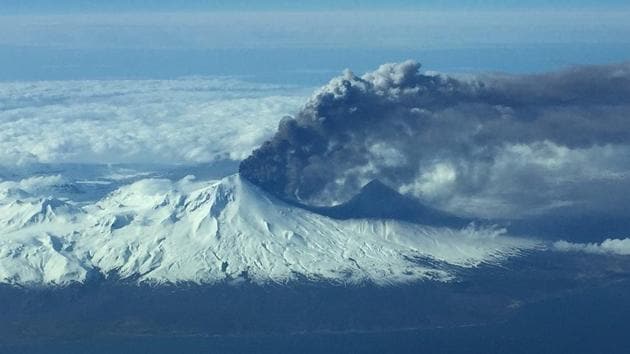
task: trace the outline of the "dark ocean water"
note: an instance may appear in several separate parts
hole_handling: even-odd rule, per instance
[[[610,257],[555,254],[552,258],[542,253],[527,256],[500,267],[484,267],[460,273],[460,280],[453,283],[428,282],[378,288],[368,284],[352,286],[302,282],[264,286],[246,283],[207,286],[187,285],[154,287],[119,281],[96,279],[92,283],[61,288],[22,289],[7,287],[0,288],[0,353],[421,353],[628,353],[627,335],[630,331],[630,259]]]

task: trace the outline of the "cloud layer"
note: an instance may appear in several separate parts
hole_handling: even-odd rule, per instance
[[[594,254],[604,254],[623,255],[625,256],[630,255],[630,238],[625,238],[623,239],[607,239],[600,243],[575,243],[564,241],[558,241],[553,244],[553,249],[564,252],[582,252]]]
[[[283,115],[296,111],[304,99],[305,91],[297,87],[248,83],[231,79],[190,78],[175,80],[66,81],[14,82],[0,83],[0,165],[12,165],[36,162],[47,163],[79,162],[84,163],[196,163],[227,159],[239,160],[247,156],[252,149],[273,133],[278,121]]]
[[[359,77],[348,71],[318,91],[294,118],[283,120],[274,138],[263,145],[241,164],[241,172],[249,179],[282,197],[313,204],[334,204],[347,199],[371,179],[378,179],[406,194],[412,195],[443,208],[463,214],[491,217],[517,216],[569,209],[573,212],[623,213],[630,205],[622,192],[630,187],[630,64],[582,67],[546,74],[517,76],[493,75],[459,77],[419,72],[420,64],[409,62],[383,65],[375,71]]]

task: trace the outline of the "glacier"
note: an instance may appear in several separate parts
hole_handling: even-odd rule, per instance
[[[284,283],[301,279],[351,284],[368,283],[383,285],[425,280],[448,281],[456,279],[458,269],[477,267],[483,264],[498,264],[507,259],[541,247],[540,241],[507,235],[503,229],[470,225],[462,228],[434,227],[390,219],[374,219],[370,218],[339,220],[288,204],[270,195],[237,174],[214,180],[199,180],[191,175],[177,180],[163,178],[140,178],[117,188],[94,201],[74,201],[67,197],[41,196],[16,182],[0,192],[0,283],[23,286],[62,285],[86,282],[93,278],[114,278],[154,284],[183,283],[212,284],[222,282]]]

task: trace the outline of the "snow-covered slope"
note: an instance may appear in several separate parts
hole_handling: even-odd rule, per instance
[[[537,242],[505,236],[500,230],[469,227],[462,229],[435,228],[391,220],[362,219],[358,220],[337,220],[285,204],[236,175],[217,181],[196,181],[191,176],[176,182],[165,179],[146,179],[121,187],[97,202],[80,204],[53,198],[36,198],[23,191],[7,192],[0,201],[0,282],[18,284],[64,284],[84,281],[93,273],[159,283],[187,281],[209,283],[230,280],[249,279],[256,282],[283,282],[302,278],[339,282],[355,282],[368,281],[382,284],[427,279],[450,280],[456,267],[473,267],[485,262],[497,262],[538,246]]]

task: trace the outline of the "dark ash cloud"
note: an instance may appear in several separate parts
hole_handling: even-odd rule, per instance
[[[421,73],[419,63],[407,62],[383,65],[375,71],[359,77],[348,71],[319,90],[296,116],[283,119],[276,134],[241,163],[240,172],[244,177],[282,198],[313,205],[329,205],[346,201],[370,180],[377,179],[404,194],[411,195],[441,208],[465,214],[494,217],[534,214],[550,210],[573,208],[617,213],[630,206],[630,202],[618,196],[630,187],[630,63],[602,66],[586,66],[553,73],[520,76],[500,75],[481,75],[469,77]]]

